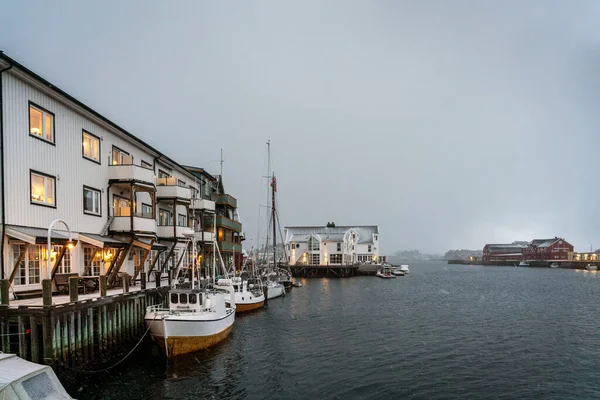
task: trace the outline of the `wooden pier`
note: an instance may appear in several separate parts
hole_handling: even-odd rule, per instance
[[[91,363],[102,362],[121,352],[125,346],[138,342],[146,330],[144,319],[145,311],[147,306],[164,303],[168,287],[141,289],[129,292],[127,287],[112,295],[98,296],[88,296],[84,299],[72,302],[59,295],[53,305],[41,305],[41,299],[33,299],[18,301],[11,305],[0,305],[0,350],[6,353],[17,353],[20,357],[37,363],[68,367],[81,366]]]

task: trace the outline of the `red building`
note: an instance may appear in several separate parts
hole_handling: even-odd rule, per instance
[[[526,245],[522,242],[515,242],[510,244],[487,244],[484,246],[482,259],[484,262],[497,261],[520,261],[522,258],[522,251]]]
[[[483,251],[483,262],[498,261],[520,261],[567,260],[570,252],[573,252],[574,247],[563,238],[556,237],[551,239],[536,239],[530,242],[514,242],[510,244],[485,244]]]
[[[551,239],[534,239],[527,247],[523,249],[523,260],[567,260],[569,252],[573,252],[575,247],[562,238],[555,237]]]

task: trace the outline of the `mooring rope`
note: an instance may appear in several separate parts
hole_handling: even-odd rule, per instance
[[[103,372],[107,371],[119,365],[132,354],[141,343],[150,330],[151,327],[156,320],[157,315],[155,312],[154,318],[148,327],[144,334],[130,352],[126,355],[120,360],[116,363],[106,368],[98,370],[86,370],[74,368],[69,369],[75,370],[82,373],[91,374]]]

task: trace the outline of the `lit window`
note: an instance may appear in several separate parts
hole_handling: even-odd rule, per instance
[[[47,205],[55,207],[55,198],[54,194],[55,190],[55,178],[37,173],[31,172],[31,178],[30,176],[31,186],[30,190],[31,194],[31,203],[42,204]]]
[[[83,157],[100,163],[100,142],[99,138],[83,130],[82,139],[83,153]]]
[[[101,215],[101,194],[98,190],[86,187],[83,188],[83,193],[84,213],[89,214],[97,215]]]
[[[52,143],[54,143],[54,115],[40,107],[30,104],[29,109],[29,116],[30,134]]]

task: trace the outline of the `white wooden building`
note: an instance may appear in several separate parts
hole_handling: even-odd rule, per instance
[[[379,226],[332,226],[332,223],[327,226],[309,226],[285,227],[285,246],[287,257],[291,265],[350,265],[360,263],[377,263],[379,259]]]
[[[7,56],[0,52],[0,167],[0,218],[2,222],[0,243],[1,279],[10,279],[15,291],[40,290],[41,280],[58,273],[75,273],[86,276],[107,274],[118,279],[118,273],[125,271],[131,275],[181,266],[190,262],[192,236],[197,238],[199,254],[214,240],[214,230],[209,221],[215,210],[215,203],[211,198],[211,188],[202,187],[201,180],[189,170]],[[68,243],[68,235],[61,223],[54,225],[51,255],[46,254],[48,226],[56,219],[63,219],[73,232],[73,241]],[[51,272],[46,267],[48,256],[52,261]]]

